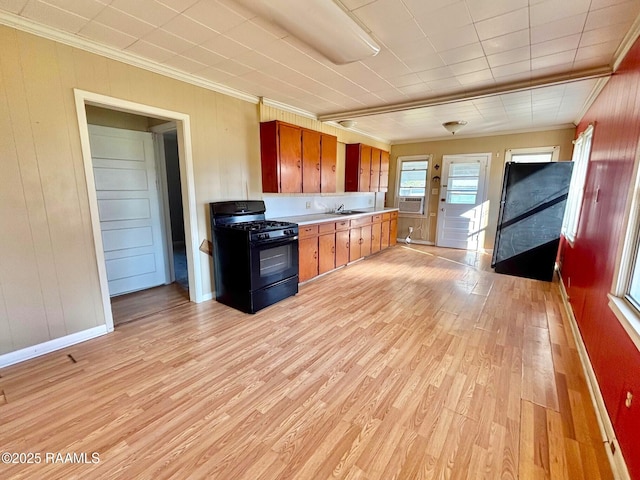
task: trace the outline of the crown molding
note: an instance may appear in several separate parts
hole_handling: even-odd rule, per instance
[[[306,110],[289,105],[281,102],[264,97],[259,97],[259,102],[263,105],[281,110],[287,112],[292,113],[318,122],[318,116]]]
[[[156,63],[135,55],[102,45],[94,41],[71,34],[57,30],[17,15],[6,12],[0,12],[0,24],[60,43],[137,67],[155,73],[235,98],[255,104],[259,102],[258,97],[196,76],[184,73],[172,68]]]
[[[577,126],[580,123],[585,115],[609,81],[610,77],[605,78],[601,78],[597,81],[585,102],[582,109],[579,113],[574,122]]]

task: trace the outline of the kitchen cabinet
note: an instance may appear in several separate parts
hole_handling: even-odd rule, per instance
[[[382,214],[377,214],[372,217],[371,236],[371,253],[376,253],[380,251],[382,247],[381,239],[382,229]]]
[[[332,222],[319,225],[319,249],[318,270],[318,274],[326,273],[336,268],[335,261],[336,246],[335,223]]]
[[[360,258],[371,254],[371,216],[367,216],[351,220],[349,234],[350,239],[349,242],[350,246],[349,251],[349,261],[352,262]]]
[[[318,235],[318,225],[310,225],[299,228],[299,282],[305,282],[318,275],[318,260],[319,256]]]
[[[262,175],[263,193],[305,193],[336,192],[335,176],[337,151],[337,137],[279,121],[261,122],[260,130]]]
[[[299,276],[300,282],[305,282],[354,261],[380,251],[390,245],[390,227],[392,220],[392,214],[388,212],[384,214],[368,215],[350,219],[299,226]]]
[[[384,192],[388,192],[389,163],[389,152],[381,150],[380,171],[379,190],[377,191]]]
[[[350,192],[386,192],[388,188],[389,153],[374,147],[362,144],[346,144],[346,151],[345,178],[345,191]]]
[[[321,134],[321,171],[320,188],[322,193],[336,193],[336,180],[337,176],[336,172],[337,156],[337,137],[326,134]]]
[[[321,136],[320,132],[305,129],[301,129],[302,172],[302,193],[320,193],[321,171],[320,165],[321,161]]]
[[[389,246],[393,246],[397,244],[398,226],[398,212],[394,211],[390,213],[391,216],[390,223]]]

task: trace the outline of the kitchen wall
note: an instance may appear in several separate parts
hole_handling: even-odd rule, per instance
[[[640,40],[637,40],[614,76],[610,79],[577,128],[578,133],[584,131],[589,124],[594,124],[593,140],[578,231],[574,245],[564,243],[560,255],[562,262],[562,279],[611,421],[632,478],[640,479],[640,444],[638,440],[640,429],[640,402],[635,401],[640,395],[640,352],[608,306],[607,294],[611,292],[621,238],[626,228],[625,216],[628,195],[633,188],[634,172],[639,144],[640,130]],[[628,391],[636,396],[628,409],[624,402]]]
[[[105,315],[102,307],[73,87],[190,115],[197,210],[197,225],[200,239],[209,238],[208,201],[261,196],[258,111],[256,105],[13,29],[2,26],[0,30],[0,127],[0,232],[0,355],[87,330],[105,324]],[[212,291],[211,259],[199,251],[204,293]]]
[[[432,155],[432,160],[429,165],[428,179],[442,175],[442,169],[437,171],[433,168],[435,164],[442,166],[442,155],[481,153],[492,153],[492,160],[489,169],[488,214],[487,226],[484,235],[484,249],[493,249],[499,211],[499,202],[506,152],[510,149],[559,145],[560,149],[559,160],[570,160],[573,148],[572,143],[575,133],[575,128],[564,129],[514,134],[468,138],[453,136],[446,140],[430,141],[402,144],[395,144],[391,146],[389,192],[387,196],[387,205],[392,207],[395,203],[397,180],[397,160],[399,156],[420,155]],[[401,217],[398,224],[398,237],[405,238],[409,225],[415,229],[411,239],[435,243],[436,217],[419,218]],[[437,214],[439,195],[428,195],[428,212]],[[439,183],[431,182],[428,189],[439,188]]]

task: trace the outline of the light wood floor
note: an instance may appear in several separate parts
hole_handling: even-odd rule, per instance
[[[160,312],[166,311],[189,302],[189,293],[176,282],[170,284],[128,294],[118,296],[111,298],[111,303],[114,325],[119,325],[143,318],[154,314]]]
[[[426,247],[400,245],[303,286],[300,293],[251,317],[213,302],[182,305],[118,327],[112,334],[0,371],[0,450],[11,452],[72,452],[99,453],[99,464],[44,464],[34,465],[0,465],[0,478],[121,478],[297,479],[510,479],[612,479],[572,337],[555,285],[487,272],[488,256]]]

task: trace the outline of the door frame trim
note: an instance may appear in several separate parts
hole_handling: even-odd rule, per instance
[[[199,303],[205,300],[202,290],[202,279],[198,249],[198,225],[191,139],[190,118],[188,114],[181,113],[74,88],[74,94],[85,174],[97,267],[106,327],[109,332],[114,330],[113,316],[111,306],[98,210],[98,205],[94,178],[85,105],[91,105],[139,115],[149,116],[169,121],[175,121],[177,128],[184,215],[189,284],[189,295],[192,302]]]
[[[444,177],[444,165],[446,157],[470,157],[485,156],[487,161],[485,175],[483,190],[483,197],[481,201],[482,208],[481,215],[483,222],[481,226],[484,231],[483,233],[479,233],[478,240],[478,245],[475,251],[485,251],[484,244],[486,229],[488,225],[488,218],[489,212],[488,207],[485,208],[484,204],[486,203],[489,197],[490,174],[491,164],[493,156],[491,152],[483,152],[479,153],[451,154],[444,154],[442,157],[442,176]],[[440,211],[439,206],[440,202],[438,202],[438,210],[436,218],[436,224],[435,241],[434,243],[437,247],[439,238],[440,220]],[[441,185],[444,181],[444,178],[441,178]],[[441,192],[439,192],[439,198],[441,198]]]

